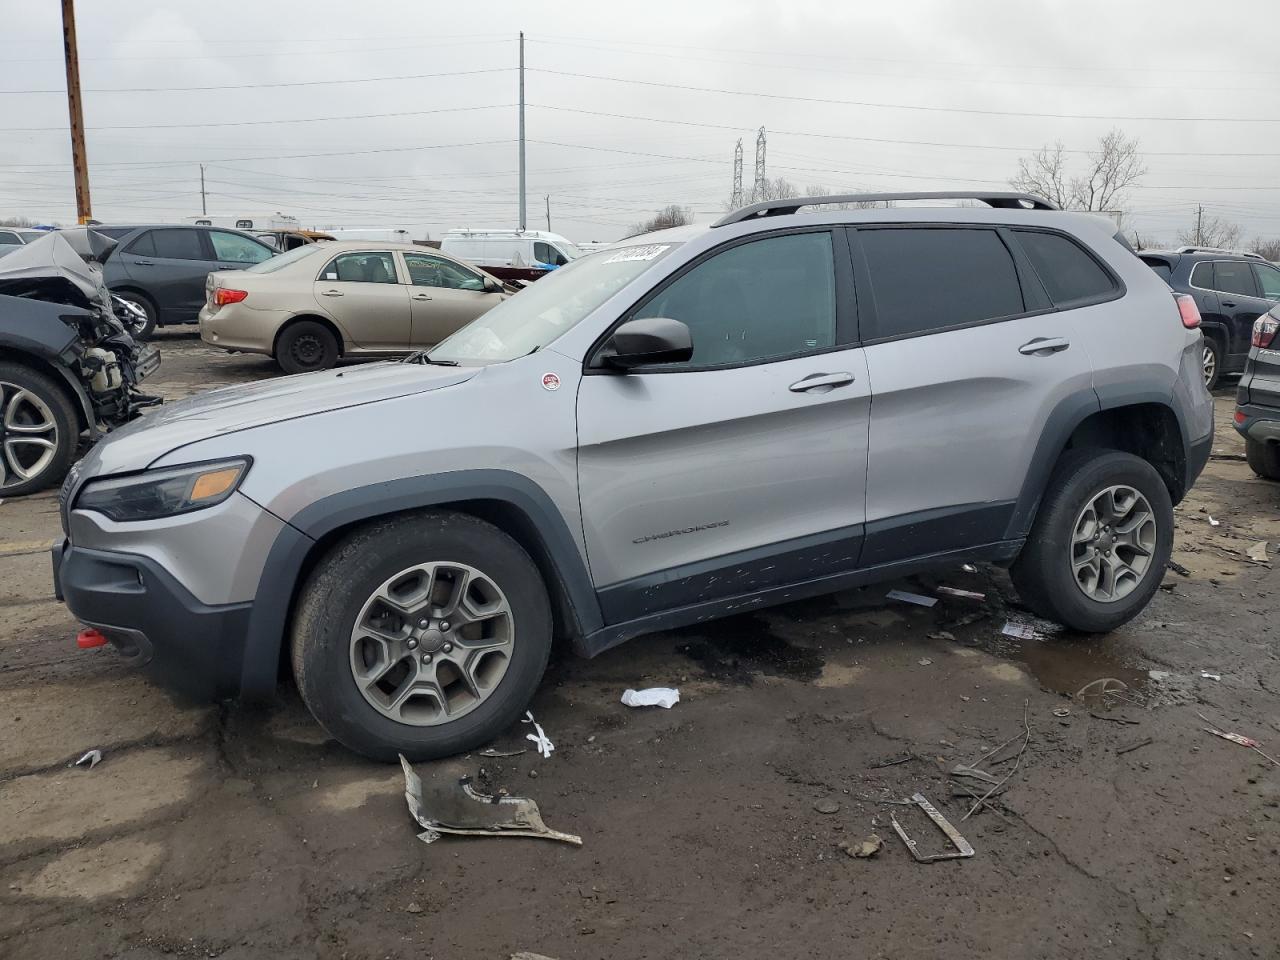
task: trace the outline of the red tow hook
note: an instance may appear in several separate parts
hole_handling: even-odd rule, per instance
[[[96,629],[92,628],[86,628],[79,632],[76,639],[77,646],[81,649],[91,649],[101,647],[105,645],[109,642],[106,636]]]

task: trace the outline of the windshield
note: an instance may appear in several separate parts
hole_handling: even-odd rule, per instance
[[[445,361],[466,364],[504,362],[525,355],[550,343],[568,331],[633,279],[672,251],[679,244],[668,243],[630,246],[575,260],[549,274],[487,312],[431,350],[427,358],[433,361]]]
[[[245,270],[246,273],[265,274],[275,272],[317,252],[320,248],[320,244],[308,243],[281,254],[276,255],[266,260],[257,263]]]

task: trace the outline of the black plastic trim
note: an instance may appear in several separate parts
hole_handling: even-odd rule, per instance
[[[969,547],[976,543],[994,542],[1004,538],[1016,506],[1016,501],[993,502],[952,505],[868,522],[865,526],[865,540],[859,565],[869,567],[910,560],[914,557]]]
[[[857,567],[863,540],[863,524],[848,527],[724,555],[614,583],[599,590],[600,603],[606,623],[619,623],[646,617],[669,609],[771,588]]]
[[[528,477],[505,470],[467,470],[405,478],[356,488],[319,499],[290,518],[268,553],[247,630],[241,684],[245,698],[264,698],[274,691],[285,633],[302,572],[316,541],[345,526],[398,512],[466,501],[502,501],[519,510],[534,527],[548,553],[576,623],[575,636],[583,636],[603,626],[600,607],[586,564],[559,511],[546,493]]]
[[[607,626],[586,636],[579,645],[580,652],[593,657],[634,637],[739,613],[748,612],[793,601],[897,578],[937,568],[943,568],[965,562],[987,562],[1006,563],[1015,559],[1024,542],[1020,539],[985,544],[889,564],[820,576],[801,582],[685,606]]]
[[[1005,531],[1005,538],[1024,538],[1029,531],[1053,468],[1075,429],[1086,419],[1103,409],[1095,390],[1083,388],[1062,399],[1046,419],[1026,473],[1021,491]]]
[[[120,552],[92,550],[62,542],[53,548],[55,593],[65,597],[66,605],[77,619],[100,629],[123,653],[155,675],[165,685],[197,698],[218,699],[235,696],[239,692],[240,671],[251,604],[207,605],[197,599],[163,567],[148,557]]]

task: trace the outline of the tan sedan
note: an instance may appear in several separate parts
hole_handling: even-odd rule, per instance
[[[340,358],[394,354],[432,346],[509,296],[512,291],[486,272],[433,249],[410,244],[361,241],[324,241],[304,245],[244,270],[210,273],[206,283],[206,303],[198,315],[202,340],[229,351],[268,354],[289,374],[333,367]]]

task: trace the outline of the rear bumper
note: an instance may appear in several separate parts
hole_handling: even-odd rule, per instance
[[[1210,458],[1214,439],[1214,433],[1212,429],[1205,437],[1189,444],[1186,456],[1186,483],[1185,490],[1190,490],[1203,471]]]
[[[1237,416],[1244,413],[1244,421],[1233,421],[1234,428],[1245,438],[1261,442],[1280,442],[1280,408],[1253,404],[1239,404],[1237,408]]]
[[[252,604],[207,605],[200,602],[175,579],[151,559],[137,555],[77,547],[64,540],[53,545],[52,558],[55,595],[65,601],[75,618],[101,631],[123,656],[148,672],[165,685],[202,699],[223,699],[239,694],[244,645]]]

